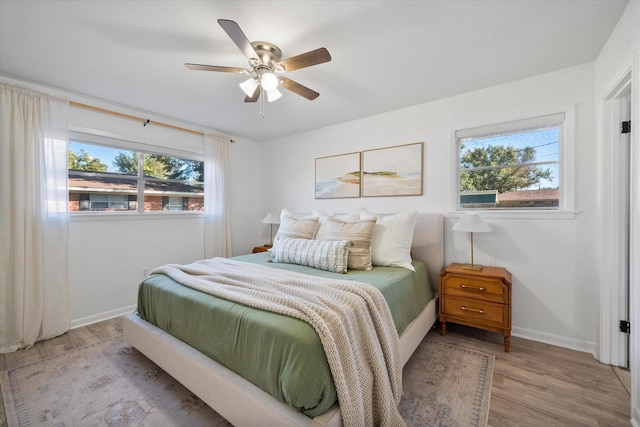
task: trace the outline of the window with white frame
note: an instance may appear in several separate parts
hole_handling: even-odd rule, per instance
[[[152,147],[137,147],[134,143],[72,132],[70,136],[68,154],[69,198],[69,212],[154,212],[181,211],[200,212],[204,211],[204,162],[199,159],[191,158],[181,155],[162,153]]]
[[[461,210],[481,209],[486,210],[560,209],[562,174],[563,169],[560,161],[565,137],[565,112],[537,117],[465,129],[460,129],[455,132],[458,156],[458,188],[457,207]]]
[[[127,196],[123,195],[109,194],[95,194],[89,193],[90,206],[90,210],[94,211],[105,210],[128,210],[128,201]]]
[[[165,200],[166,200],[166,204],[163,200],[164,207],[162,208],[165,210],[173,211],[177,211],[188,210],[186,209],[185,208],[185,202],[183,197],[172,196],[168,196]]]

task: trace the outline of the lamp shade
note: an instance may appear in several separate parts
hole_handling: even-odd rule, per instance
[[[280,218],[278,214],[271,212],[269,212],[261,222],[267,224],[280,224]]]
[[[272,91],[277,88],[279,83],[277,77],[273,74],[268,72],[263,74],[262,75],[261,80],[261,84],[263,89],[268,92]]]
[[[475,213],[465,213],[460,219],[453,227],[452,230],[457,231],[477,233],[482,232],[490,232],[491,230],[490,226],[481,218],[479,214]]]
[[[252,96],[258,86],[258,82],[253,77],[243,82],[239,84],[239,85],[246,95],[250,97]]]
[[[267,98],[268,102],[272,102],[282,97],[282,93],[276,89],[274,89],[267,92]]]

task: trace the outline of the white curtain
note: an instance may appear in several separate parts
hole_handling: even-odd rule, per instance
[[[67,276],[67,120],[68,102],[26,89],[0,83],[0,353],[10,352],[33,345],[36,341],[57,336],[68,330],[70,323]]]
[[[230,140],[222,136],[206,134],[204,138],[205,170],[205,231],[204,235],[205,241],[205,258],[220,257],[227,257],[232,255],[231,227],[230,219],[229,162],[229,148]]]

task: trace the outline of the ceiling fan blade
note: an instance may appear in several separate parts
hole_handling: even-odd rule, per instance
[[[233,21],[224,19],[218,19],[218,23],[224,30],[232,40],[239,48],[248,59],[260,59],[258,55],[253,47],[237,23]]]
[[[326,48],[320,48],[315,50],[292,57],[278,62],[273,66],[277,70],[280,66],[284,68],[283,72],[290,71],[307,67],[331,61],[331,57]]]
[[[251,95],[253,96],[246,96],[244,102],[247,103],[256,102],[258,99],[260,95],[260,86],[259,86],[253,91],[255,92]]]
[[[193,70],[209,71],[224,72],[236,73],[241,74],[249,74],[251,71],[242,68],[232,67],[219,66],[198,64],[185,63],[186,68]]]
[[[319,93],[312,90],[296,82],[291,80],[284,77],[279,77],[281,84],[284,88],[293,92],[310,100],[316,99],[319,95]]]

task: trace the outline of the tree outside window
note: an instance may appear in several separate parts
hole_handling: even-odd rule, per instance
[[[534,208],[557,209],[559,205],[559,152],[562,133],[562,123],[533,123],[526,121],[528,128],[517,128],[523,124],[515,121],[511,126],[506,124],[466,130],[456,134],[459,147],[459,208],[464,209],[505,209]]]
[[[69,199],[70,211],[112,212],[133,211],[204,211],[204,162],[165,155],[126,150],[118,148],[91,144],[80,141],[70,140],[68,155],[69,185]],[[143,188],[141,204],[138,204],[139,188]],[[165,200],[181,201],[168,206]],[[138,168],[144,171],[139,177]]]

